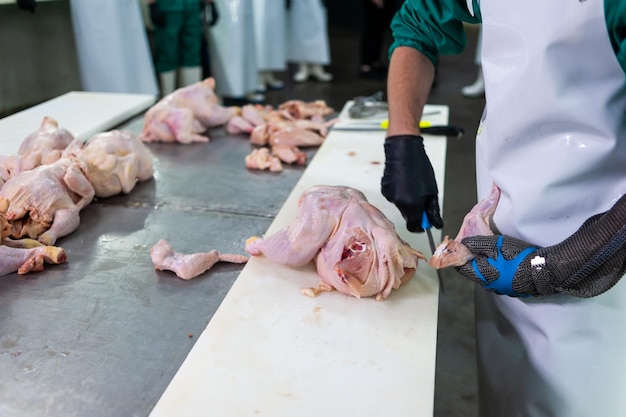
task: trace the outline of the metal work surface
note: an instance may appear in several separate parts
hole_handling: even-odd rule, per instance
[[[190,281],[182,281],[171,272],[154,270],[149,254],[150,248],[160,239],[168,239],[174,250],[185,253],[203,252],[216,249],[222,252],[245,254],[244,243],[249,236],[264,234],[305,169],[286,167],[282,173],[255,172],[245,169],[244,158],[252,149],[247,136],[228,136],[221,128],[210,132],[211,142],[195,144],[148,144],[154,155],[154,178],[138,184],[130,194],[94,201],[82,211],[79,229],[55,243],[67,250],[68,262],[61,265],[47,265],[44,271],[23,276],[12,274],[0,277],[0,417],[55,416],[72,417],[147,416],[152,409],[244,266],[219,263],[206,273]],[[121,127],[139,133],[143,118],[139,117]]]

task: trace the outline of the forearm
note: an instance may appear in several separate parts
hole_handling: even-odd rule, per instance
[[[388,81],[387,98],[389,109],[389,126],[387,132],[387,137],[398,135],[420,135],[419,122],[431,88],[434,77],[434,66],[430,59],[414,48],[408,47],[399,47],[394,50],[390,61]]]

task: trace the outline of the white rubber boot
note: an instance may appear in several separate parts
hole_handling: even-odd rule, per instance
[[[483,76],[482,72],[482,68],[480,65],[478,68],[478,75],[476,80],[473,84],[463,87],[461,91],[462,95],[466,97],[474,98],[483,96],[485,92]]]
[[[299,65],[299,69],[294,76],[294,81],[299,83],[307,81],[309,77],[310,73],[309,68],[309,64],[307,63],[300,63]]]
[[[265,72],[263,71],[259,71],[258,74],[258,78],[256,92],[261,93],[265,93],[266,89],[267,89]]]
[[[333,78],[332,74],[326,72],[321,64],[310,64],[309,71],[310,69],[310,74],[316,79],[319,81],[324,82],[328,82],[332,80]]]
[[[176,86],[176,71],[175,70],[159,73],[159,77],[160,87],[161,96],[163,97],[171,93],[175,90]]]
[[[265,85],[267,89],[274,90],[279,90],[283,89],[284,85],[284,84],[281,80],[276,79],[271,71],[264,71],[262,72],[264,79],[264,85]]]
[[[202,67],[184,67],[179,69],[180,73],[179,82],[179,87],[185,87],[201,81],[202,77]]]

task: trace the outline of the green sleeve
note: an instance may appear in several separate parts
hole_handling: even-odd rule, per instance
[[[606,24],[612,47],[619,62],[626,73],[626,1],[620,0],[605,0],[604,3]]]
[[[392,21],[391,26],[393,37],[393,42],[389,50],[389,57],[397,46],[407,46],[415,48],[424,54],[436,65],[438,60],[438,56],[442,54],[458,54],[464,50],[466,43],[466,37],[463,22],[474,23],[480,23],[480,13],[477,0],[472,0],[474,16],[468,11],[466,0],[407,0]],[[609,2],[613,0],[605,0]]]

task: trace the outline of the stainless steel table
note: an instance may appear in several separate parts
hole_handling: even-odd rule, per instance
[[[154,155],[155,168],[154,179],[138,184],[130,194],[94,201],[81,212],[81,224],[75,232],[56,243],[68,252],[68,263],[56,266],[48,264],[43,272],[22,276],[14,274],[0,277],[0,417],[81,416],[145,416],[149,414],[242,269],[242,265],[218,264],[205,274],[191,281],[182,281],[171,272],[154,270],[148,251],[161,238],[167,239],[176,251],[189,253],[216,249],[224,252],[243,253],[245,238],[265,232],[305,168],[286,167],[283,173],[255,172],[244,168],[244,157],[252,150],[247,136],[227,136],[222,129],[214,129],[209,144],[148,144]],[[139,133],[144,118],[140,115],[121,127]]]

